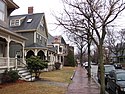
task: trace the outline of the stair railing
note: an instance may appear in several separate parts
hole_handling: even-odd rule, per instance
[[[15,68],[17,69],[19,67],[26,67],[27,65],[28,64],[24,63],[23,58],[16,58]]]

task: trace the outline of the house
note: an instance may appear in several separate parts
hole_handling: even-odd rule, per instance
[[[0,73],[2,73],[6,70],[4,69],[10,70],[10,68],[15,69],[19,71],[18,73],[22,79],[27,81],[31,81],[34,79],[36,79],[29,73],[27,73],[26,66],[25,58],[28,58],[32,56],[39,56],[42,60],[46,61],[50,61],[48,63],[49,67],[48,70],[53,70],[54,68],[55,62],[57,62],[61,63],[61,68],[64,64],[64,58],[67,54],[67,48],[66,43],[62,36],[55,36],[57,37],[50,36],[50,34],[48,32],[44,13],[33,13],[33,7],[28,7],[28,14],[18,15],[10,16],[11,12],[20,7],[14,3],[13,0],[3,0],[5,1],[0,1],[0,45]],[[21,66],[21,69],[18,68]]]
[[[125,43],[124,42],[122,43],[117,43],[117,45],[113,48],[112,49],[111,51],[110,49],[111,53],[110,54],[112,62],[115,63],[123,63],[121,64],[125,65],[124,62],[125,64]]]
[[[63,67],[64,63],[64,58],[67,54],[67,45],[63,37],[61,36],[53,36],[49,35],[49,38],[51,38],[49,42],[48,43],[48,47],[50,47],[50,46],[55,48],[57,53],[56,57],[54,58],[56,58],[56,62],[62,63],[61,64],[61,69]]]
[[[21,57],[23,58],[21,58],[22,62],[26,61],[24,59],[24,50],[26,38],[13,32],[10,30],[8,25],[9,21],[9,17],[12,11],[14,11],[14,10],[19,8],[19,6],[15,4],[12,0],[0,0],[0,84],[1,82],[2,73],[6,70],[9,70],[13,68],[13,69],[17,68],[18,64],[17,63],[17,59],[15,58],[19,51],[21,53]],[[18,50],[14,49],[12,51],[12,49],[14,45],[19,48]]]
[[[15,33],[10,30],[9,29],[8,23],[9,21],[9,15],[10,15],[13,10],[14,12],[14,10],[19,8],[19,6],[15,4],[12,0],[0,0],[0,7],[1,5],[0,10],[0,73],[4,72],[1,70],[7,69],[9,70],[10,68],[15,67],[16,60],[15,57],[16,53],[21,52],[22,60],[24,60],[24,52],[25,42],[26,38]],[[14,45],[20,49],[17,50],[11,50],[12,47],[13,49],[13,45]],[[13,51],[12,52],[12,53],[9,52]]]
[[[25,52],[25,58],[28,58],[32,56],[32,55],[35,56],[40,56],[41,59],[45,61],[49,61],[48,65],[49,65],[48,71],[49,70],[53,70],[55,59],[55,50],[53,48],[47,47],[48,37],[48,32],[45,18],[45,14],[43,13],[33,13],[33,7],[28,7],[28,14],[20,15],[16,15],[10,16],[9,21],[9,26],[10,30],[11,30],[16,33],[22,36],[27,38],[26,42],[25,43],[24,54]],[[17,57],[21,57],[19,52],[18,51]],[[11,48],[13,49],[17,49],[17,50],[20,48],[16,47]]]
[[[14,32],[27,38],[29,40],[26,40],[25,47],[25,57],[28,58],[33,55],[34,56],[41,56],[39,57],[43,60],[46,60],[47,56],[47,48],[46,48],[48,36],[47,26],[46,24],[45,17],[44,13],[36,13],[34,14],[33,12],[33,7],[29,7],[28,10],[28,14],[20,15],[18,15],[10,16],[9,26],[10,30],[12,30]],[[32,12],[29,11],[31,11],[32,9]]]

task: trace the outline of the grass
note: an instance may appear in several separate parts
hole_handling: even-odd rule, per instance
[[[76,68],[70,67],[64,67],[63,69],[49,72],[45,72],[41,74],[41,78],[53,81],[57,82],[70,83],[71,82],[70,78],[73,73],[73,70]]]
[[[45,80],[52,82],[67,83],[67,84],[70,83],[70,78],[73,73],[74,68],[68,67],[64,67],[63,69],[59,70],[57,70],[49,72],[45,72],[40,75],[41,78],[44,79],[44,80],[42,81],[30,82],[16,83],[5,86],[2,88],[0,88],[0,94],[65,94],[66,90],[67,90],[67,86],[64,87],[64,86],[57,85],[48,83],[44,83],[44,81]]]

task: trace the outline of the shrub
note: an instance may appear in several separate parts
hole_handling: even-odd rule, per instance
[[[57,62],[56,61],[55,66],[56,70],[60,69],[60,67],[61,63]]]
[[[41,70],[45,69],[43,68],[48,68],[48,64],[40,59],[40,57],[36,56],[31,56],[30,58],[26,59],[26,62],[28,66],[27,67],[30,71],[31,73],[35,73],[35,77],[38,78],[39,78],[40,74],[41,74]]]
[[[5,71],[2,76],[2,83],[6,83],[15,82],[19,79],[18,71],[14,70],[10,70],[10,71],[5,70]]]

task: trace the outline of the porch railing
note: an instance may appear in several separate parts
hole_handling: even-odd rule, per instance
[[[21,58],[20,59],[17,59],[17,58],[10,58],[9,62],[10,61],[8,65],[8,58],[7,57],[0,57],[0,68],[12,68],[13,66],[14,68],[18,68],[19,66],[25,66],[25,63],[23,62],[23,59]],[[9,65],[9,66],[8,66]]]

